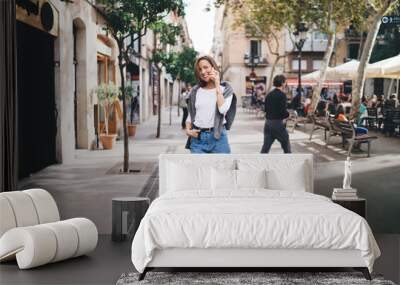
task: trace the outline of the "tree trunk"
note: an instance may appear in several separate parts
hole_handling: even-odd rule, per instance
[[[158,103],[157,110],[158,116],[157,129],[156,138],[160,138],[161,122],[161,92],[160,87],[161,89],[160,76],[160,70],[157,66],[158,87],[158,99],[157,97]]]
[[[180,116],[180,108],[179,104],[180,106],[181,94],[181,81],[179,78],[178,87],[178,103],[177,114],[179,118]]]
[[[280,56],[277,56],[275,60],[274,60],[272,65],[271,68],[268,81],[267,84],[266,93],[270,92],[270,91],[272,87],[273,78],[275,71],[277,65],[279,61],[283,56],[279,55]]]
[[[363,47],[364,33],[365,32],[361,31],[360,36],[360,40],[358,52],[357,56],[357,60],[360,61],[360,58],[362,53]]]
[[[319,72],[321,72],[317,87],[314,90],[312,96],[312,100],[308,115],[309,114],[314,114],[320,99],[320,94],[323,87],[324,82],[326,78],[326,74],[329,64],[332,55],[336,37],[336,30],[332,32],[334,33],[330,33],[328,37],[328,45],[323,58],[322,67]]]
[[[104,118],[105,130],[107,135],[109,134],[108,129],[108,118],[109,114],[108,110],[109,108],[108,103],[106,103],[108,104],[103,106],[104,114]]]
[[[386,13],[387,7],[380,11],[371,18],[368,27],[367,25],[368,32],[367,37],[365,41],[357,73],[357,77],[353,84],[352,97],[352,109],[351,118],[356,118],[357,116],[360,104],[360,100],[363,94],[365,79],[366,72],[366,67],[369,62],[370,58],[374,45],[381,23],[381,18]]]
[[[173,96],[172,92],[171,94],[169,94],[169,112],[170,110],[169,115],[169,125],[172,125],[172,94]],[[169,91],[170,91],[169,84],[168,87],[168,91]],[[171,92],[168,92],[169,93]]]
[[[127,128],[126,111],[126,100],[125,87],[124,66],[122,61],[123,59],[123,54],[122,56],[123,48],[123,43],[121,43],[117,46],[119,46],[119,53],[118,57],[119,63],[119,67],[121,79],[121,88],[123,107],[123,133],[124,151],[123,172],[126,173],[129,171],[129,149],[128,132]]]

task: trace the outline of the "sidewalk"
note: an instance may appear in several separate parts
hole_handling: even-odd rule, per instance
[[[79,216],[89,218],[97,225],[100,234],[111,234],[111,198],[121,196],[140,196],[146,187],[151,187],[150,178],[158,161],[158,154],[164,153],[178,152],[178,146],[182,145],[187,135],[178,128],[179,120],[175,109],[172,117],[175,121],[169,127],[169,112],[164,109],[160,140],[155,138],[157,118],[153,117],[148,121],[138,126],[136,137],[129,140],[130,162],[131,168],[140,169],[140,173],[122,174],[118,173],[123,161],[123,141],[117,141],[115,148],[111,150],[76,150],[75,160],[67,164],[52,165],[40,171],[21,181],[18,185],[20,189],[37,188],[43,188],[49,191],[56,200],[62,220]],[[187,152],[181,147],[182,152]]]
[[[22,181],[19,186],[22,189],[41,187],[50,191],[56,200],[63,219],[81,216],[94,220],[101,234],[109,234],[111,230],[111,198],[121,196],[138,196],[151,192],[152,199],[158,186],[157,171],[158,155],[162,153],[189,153],[184,147],[186,140],[185,132],[181,128],[175,107],[172,111],[172,125],[169,125],[169,110],[164,108],[160,140],[155,138],[157,122],[156,116],[138,126],[136,137],[130,140],[129,148],[131,168],[140,169],[140,173],[118,174],[123,158],[123,141],[118,141],[114,150],[77,150],[75,158],[72,163],[51,166]],[[395,218],[400,211],[395,204],[400,202],[399,182],[400,164],[400,138],[389,138],[381,137],[372,144],[371,158],[365,158],[365,153],[353,157],[353,186],[359,189],[359,195],[371,200],[368,207],[368,221],[372,223],[373,229],[379,232],[400,232],[400,227]],[[347,152],[341,148],[339,138],[332,139],[333,145],[325,148],[322,138],[323,132],[317,133],[311,141],[308,141],[310,126],[305,130],[303,125],[290,135],[293,153],[314,153],[315,192],[329,197],[333,188],[341,185],[343,170],[343,163]],[[262,145],[264,120],[250,113],[245,113],[240,108],[232,129],[228,134],[232,153],[259,153]],[[270,153],[282,153],[279,143],[275,141]],[[386,217],[384,224],[381,220],[382,216]]]

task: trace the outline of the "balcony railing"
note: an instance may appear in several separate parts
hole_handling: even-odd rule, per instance
[[[265,57],[261,57],[257,63],[254,63],[254,66],[257,67],[264,67],[269,65],[268,61]],[[252,65],[253,65],[251,61],[245,59],[245,66],[248,67],[252,67]]]

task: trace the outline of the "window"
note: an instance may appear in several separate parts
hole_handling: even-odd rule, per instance
[[[348,58],[351,59],[358,59],[359,45],[359,43],[350,43],[348,46]]]
[[[261,57],[261,40],[251,40],[250,43],[250,57],[252,56],[256,56]]]
[[[313,60],[313,70],[317,70],[321,69],[322,65],[322,62],[324,61],[320,60]]]
[[[98,84],[105,83],[115,82],[115,62],[111,60],[108,56],[98,53],[97,56],[98,80]]]
[[[99,86],[100,84],[105,82],[105,72],[104,63],[103,61],[98,59],[97,63],[98,73],[98,82]]]
[[[299,63],[298,59],[293,59],[292,62],[292,70],[298,70],[299,68],[298,63]],[[307,70],[307,61],[305,60],[301,60],[301,70]]]
[[[320,32],[314,32],[313,35],[313,39],[316,40],[328,40],[328,38],[327,34]]]
[[[107,71],[108,75],[108,80],[109,84],[111,82],[115,82],[115,66],[113,61],[108,61],[108,67]]]

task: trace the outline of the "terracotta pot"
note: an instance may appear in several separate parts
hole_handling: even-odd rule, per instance
[[[101,144],[103,145],[103,149],[112,149],[115,143],[116,135],[114,134],[101,134],[100,137]]]
[[[136,128],[137,126],[132,124],[128,124],[127,126],[128,130],[128,136],[130,136],[134,137],[136,133]]]

